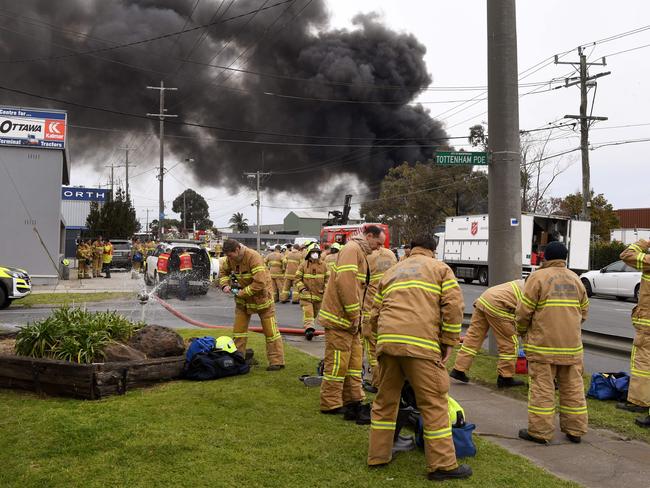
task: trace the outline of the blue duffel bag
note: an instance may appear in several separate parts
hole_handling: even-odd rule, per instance
[[[628,374],[624,372],[616,373],[596,373],[592,374],[591,383],[586,396],[600,400],[626,400],[628,391],[630,378]]]

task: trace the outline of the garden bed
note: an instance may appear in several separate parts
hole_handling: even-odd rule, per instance
[[[148,386],[157,383],[179,378],[185,361],[185,356],[148,359],[135,361],[81,364],[62,360],[44,359],[2,354],[0,358],[0,387],[27,390],[42,394],[72,397],[93,400],[104,398],[111,395],[120,395],[131,389]]]

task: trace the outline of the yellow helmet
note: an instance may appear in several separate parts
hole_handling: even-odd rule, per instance
[[[216,339],[215,350],[220,351],[224,351],[232,354],[237,351],[237,349],[233,340],[233,339],[227,336],[221,336]]]
[[[342,247],[341,243],[335,242],[331,245],[330,249],[336,249],[334,250],[340,251]]]

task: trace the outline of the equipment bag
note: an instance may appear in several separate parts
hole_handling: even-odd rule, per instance
[[[191,362],[185,364],[182,376],[186,379],[200,381],[210,380],[249,373],[250,367],[246,362],[244,357],[240,352],[231,353],[215,350],[208,352],[195,354]]]
[[[628,391],[630,378],[628,374],[624,372],[616,373],[594,373],[591,379],[591,383],[588,391],[587,396],[601,400],[609,400],[613,399],[620,400],[626,400]]]
[[[515,373],[518,374],[524,374],[522,375],[528,374],[528,366],[527,359],[523,347],[519,347],[518,352],[518,357],[516,361],[515,368]]]
[[[215,348],[216,342],[215,338],[210,336],[207,336],[199,338],[195,338],[190,344],[186,352],[186,363],[190,362],[196,354],[201,353],[206,353],[213,350]]]

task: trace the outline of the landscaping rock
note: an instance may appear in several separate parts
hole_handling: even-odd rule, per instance
[[[146,354],[130,346],[120,343],[114,342],[106,347],[104,350],[104,362],[136,361],[142,360],[146,359]]]
[[[182,337],[172,329],[156,325],[148,325],[136,332],[128,342],[128,345],[146,354],[148,358],[154,358],[178,356],[183,355],[185,351],[185,346]]]

